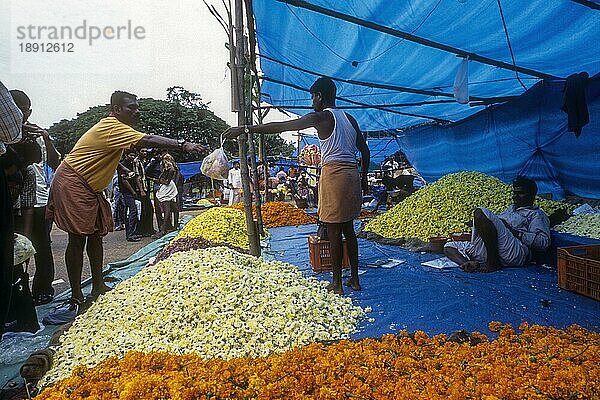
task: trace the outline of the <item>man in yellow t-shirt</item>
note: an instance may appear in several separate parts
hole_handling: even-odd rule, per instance
[[[205,153],[207,149],[201,145],[154,135],[146,135],[132,128],[139,120],[140,115],[137,97],[127,92],[117,91],[111,95],[111,112],[109,116],[102,119],[82,136],[57,169],[51,186],[47,209],[47,218],[53,220],[59,228],[68,233],[68,241],[65,258],[71,289],[70,311],[75,315],[85,300],[81,288],[81,278],[83,262],[83,251],[86,246],[92,274],[92,299],[109,290],[102,278],[103,254],[102,237],[114,229],[110,205],[103,194],[119,165],[124,150],[132,146],[171,149],[194,153]]]

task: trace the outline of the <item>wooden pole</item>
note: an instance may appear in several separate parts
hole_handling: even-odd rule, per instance
[[[256,105],[260,107],[261,95],[260,82],[258,74],[258,69],[256,63],[257,56],[255,51],[256,47],[255,21],[254,20],[252,0],[245,0],[248,36],[249,41],[248,57],[250,70],[249,75],[251,78],[252,88],[256,87]],[[268,179],[268,166],[265,151],[265,144],[264,135],[259,135],[258,154],[259,158],[262,162],[265,182],[265,202],[269,202]],[[262,213],[257,213],[257,217],[259,224],[259,232],[263,235],[263,226]],[[257,120],[260,125],[263,121],[263,116],[260,110],[257,113]],[[256,192],[257,197],[262,202],[260,195],[260,186]],[[252,116],[252,97],[250,104],[249,115]],[[254,144],[252,134],[248,139]],[[258,183],[261,178],[256,174]]]
[[[252,172],[252,179],[254,190],[254,194],[256,206],[257,226],[258,232],[261,236],[264,232],[262,216],[262,208],[261,210],[262,200],[260,194],[259,180],[256,156],[254,136],[252,132],[249,132],[247,137],[248,145],[248,152],[250,159],[250,164]],[[246,107],[247,115],[247,124],[252,124],[252,98],[253,78],[247,69],[248,74],[246,77],[250,83],[248,86],[249,89],[247,95]]]
[[[236,86],[240,94],[238,97],[239,105],[238,118],[238,125],[242,126],[246,124],[247,119],[245,114],[247,109],[244,106],[244,74],[245,70],[244,43],[244,26],[243,5],[242,0],[235,0],[235,36],[236,40],[235,51],[235,67],[232,74],[232,84]],[[256,256],[260,256],[260,241],[254,220],[252,210],[252,195],[250,191],[249,173],[246,148],[247,144],[247,135],[243,134],[238,137],[238,143],[240,162],[245,214],[250,246],[250,253]]]

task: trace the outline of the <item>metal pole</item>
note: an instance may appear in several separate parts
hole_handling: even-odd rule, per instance
[[[252,195],[250,191],[249,173],[246,150],[247,140],[247,135],[243,134],[238,137],[238,142],[241,172],[245,214],[250,246],[250,253],[256,256],[260,256],[260,241],[254,220],[252,210]],[[235,48],[236,58],[234,73],[232,73],[232,80],[235,75],[235,82],[231,82],[238,88],[239,93],[243,93],[244,87],[244,66],[245,62],[244,53],[243,5],[242,0],[235,0],[235,22],[236,44]],[[238,120],[238,125],[242,126],[246,124],[246,120],[244,102],[244,95],[237,96],[239,103]]]

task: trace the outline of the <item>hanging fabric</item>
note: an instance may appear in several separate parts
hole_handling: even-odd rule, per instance
[[[457,102],[461,104],[466,104],[469,102],[468,81],[468,56],[462,60],[462,61],[458,69],[454,82],[453,90],[454,96]]]

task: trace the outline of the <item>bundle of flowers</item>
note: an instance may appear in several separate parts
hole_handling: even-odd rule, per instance
[[[425,241],[434,236],[447,236],[455,232],[461,232],[470,230],[467,224],[472,220],[474,210],[478,207],[486,207],[496,214],[504,211],[512,202],[512,188],[498,179],[478,172],[460,172],[444,176],[438,180],[417,191],[383,214],[366,224],[365,231],[373,232],[387,238],[418,238]],[[548,216],[561,207],[570,212],[575,207],[565,203],[546,200],[539,198],[535,201]]]
[[[316,217],[311,216],[302,210],[289,203],[283,202],[268,202],[261,205],[261,211],[264,225],[268,228],[272,228],[284,226],[295,226],[316,223],[317,221]],[[243,211],[244,206],[242,203],[231,206],[232,207]],[[256,206],[253,204],[253,213],[256,217]]]
[[[416,399],[591,399],[600,397],[600,334],[574,325],[565,330],[521,324],[522,334],[516,334],[510,326],[501,326],[499,339],[487,341],[483,335],[477,335],[483,341],[473,346],[449,341],[443,334],[431,338],[419,330],[413,334],[386,335],[379,339],[366,339],[354,342],[345,340],[328,346],[317,343],[265,358],[245,358],[228,360],[204,360],[196,355],[180,355],[161,353],[128,353],[123,359],[111,358],[93,368],[78,366],[70,377],[45,390],[39,397],[43,400],[96,398],[147,399],[375,399],[389,400]]]
[[[192,250],[203,249],[214,247],[227,247],[241,253],[248,253],[248,249],[244,249],[225,243],[218,243],[199,237],[191,238],[193,237],[184,237],[176,240],[165,246],[161,252],[156,257],[154,263],[164,260],[176,253]]]
[[[575,235],[588,237],[598,239],[600,239],[600,213],[595,213],[591,214],[581,214],[570,217],[569,219],[553,228],[559,232],[569,233]]]
[[[313,144],[304,146],[299,154],[298,158],[300,162],[310,166],[316,166],[320,164],[321,160],[321,153],[319,147]]]
[[[76,365],[92,366],[112,356],[121,357],[131,350],[143,352],[195,353],[202,358],[217,358],[256,357],[284,351],[319,340],[332,340],[346,338],[356,329],[357,320],[365,314],[360,307],[353,306],[350,299],[332,294],[325,289],[326,283],[313,278],[306,278],[292,265],[241,254],[223,247],[177,253],[165,260],[144,269],[103,296],[78,318],[61,338],[61,344],[55,355],[53,367],[44,378],[42,384],[48,384],[68,376]]]
[[[244,213],[242,211],[230,208],[222,208],[212,208],[206,211],[189,221],[173,240],[188,237],[202,237],[208,240],[219,243],[225,243],[245,249],[249,248],[249,244],[248,235]]]

